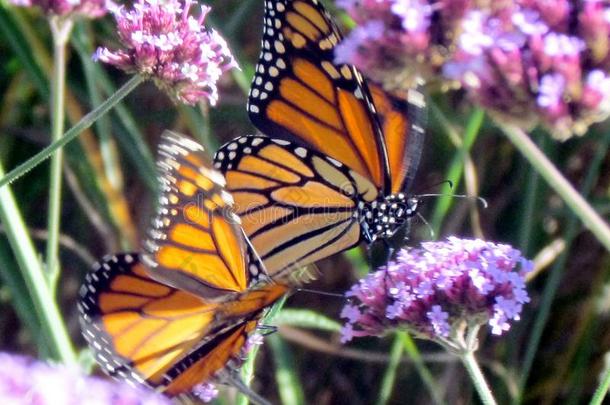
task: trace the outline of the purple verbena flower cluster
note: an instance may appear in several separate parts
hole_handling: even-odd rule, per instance
[[[406,328],[420,337],[441,341],[451,339],[455,332],[466,326],[489,324],[493,334],[499,335],[510,329],[510,320],[518,320],[523,304],[530,301],[525,288],[525,276],[534,264],[522,257],[519,251],[509,246],[485,241],[450,237],[444,241],[423,243],[421,248],[407,248],[400,251],[396,260],[363,279],[345,295],[351,300],[344,308],[340,316],[348,321],[342,329],[342,342],[350,341],[354,337],[383,335],[388,329]]]
[[[527,128],[541,121],[558,139],[565,139],[574,134],[583,134],[592,123],[601,121],[610,116],[610,2],[590,0],[580,2],[537,0],[521,0],[490,2],[478,2],[471,0],[341,0],[340,3],[359,24],[338,48],[335,55],[338,61],[355,64],[373,79],[383,82],[386,87],[408,86],[414,76],[420,75],[427,79],[441,78],[447,89],[459,84],[479,103],[497,115]]]
[[[107,381],[96,377],[85,376],[75,367],[52,365],[23,356],[0,352],[0,403],[5,404],[23,405],[30,404],[45,405],[68,404],[110,404],[133,405],[170,405],[172,401],[153,391],[142,388],[136,388],[122,382]]]
[[[154,80],[158,87],[167,92],[174,101],[193,105],[206,98],[213,105],[218,101],[217,82],[222,74],[237,65],[224,39],[214,30],[207,30],[204,26],[204,18],[211,8],[201,5],[198,17],[191,15],[192,0],[136,0],[131,9],[121,7],[110,9],[116,18],[120,39],[125,48],[113,50],[103,47],[97,50],[94,58],[113,65],[129,73],[137,73]]]
[[[72,15],[77,15],[89,18],[98,18],[103,16],[107,13],[109,4],[110,4],[109,0],[9,0],[13,5],[25,7],[37,7],[43,10],[44,13],[51,16],[57,16],[64,17]]]

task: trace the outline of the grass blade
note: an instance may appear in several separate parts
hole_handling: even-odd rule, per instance
[[[301,405],[305,403],[305,397],[295,367],[295,361],[291,353],[287,344],[283,341],[279,335],[276,334],[268,337],[267,341],[272,351],[275,364],[275,376],[282,404],[285,405]]]

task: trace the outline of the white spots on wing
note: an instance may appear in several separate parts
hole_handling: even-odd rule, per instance
[[[421,92],[415,89],[410,89],[408,92],[407,96],[407,100],[409,103],[414,105],[419,108],[425,108],[426,104],[425,97]]]
[[[295,149],[295,154],[300,157],[303,158],[305,158],[307,155],[307,151],[306,149],[302,147],[299,147]]]
[[[329,157],[327,157],[328,162],[329,161],[337,167],[341,167],[343,166],[342,163],[333,158]]]

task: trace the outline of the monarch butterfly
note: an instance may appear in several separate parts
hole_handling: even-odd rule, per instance
[[[342,35],[319,0],[266,0],[262,48],[248,100],[248,115],[256,127],[269,137],[242,137],[223,145],[215,155],[215,165],[226,177],[229,190],[235,198],[237,214],[241,216],[243,227],[273,277],[290,274],[293,269],[357,245],[362,240],[372,244],[377,238],[390,238],[405,220],[416,213],[418,199],[407,196],[419,161],[423,136],[422,120],[425,101],[419,90],[412,90],[402,99],[385,92],[378,86],[366,83],[355,67],[334,62],[334,49]]]
[[[287,292],[287,287],[282,284],[263,282],[260,266],[231,209],[232,201],[223,188],[223,177],[208,166],[197,143],[171,133],[165,133],[159,148],[162,191],[158,210],[144,254],[121,254],[107,257],[88,274],[80,291],[79,307],[81,328],[98,361],[109,374],[149,386],[172,396],[189,392],[198,384],[209,380],[228,365],[239,360],[249,335],[255,331],[264,310]]]

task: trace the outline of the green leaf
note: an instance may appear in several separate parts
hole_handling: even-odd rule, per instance
[[[303,309],[283,309],[274,319],[273,324],[293,326],[308,329],[314,329],[333,332],[339,332],[342,326],[337,322],[325,316],[311,310]]]

